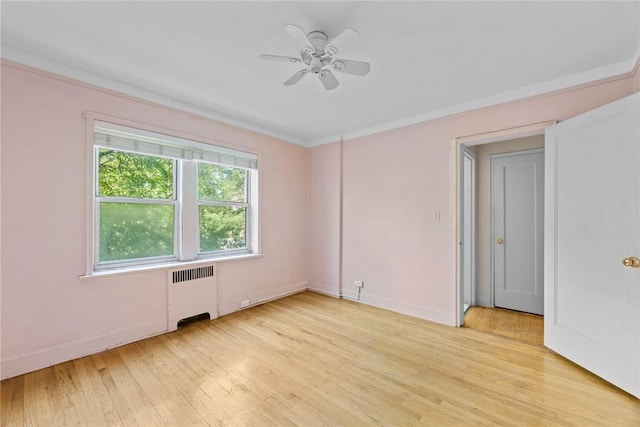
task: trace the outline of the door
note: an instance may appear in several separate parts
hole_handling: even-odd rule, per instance
[[[494,297],[494,306],[537,314],[544,314],[544,232],[544,150],[531,150],[520,152],[491,156],[492,204],[492,228],[493,242],[492,246]]]
[[[640,257],[640,104],[640,94],[636,94],[548,128],[546,134],[546,145],[545,280],[545,345],[555,351],[635,396],[640,398],[640,267],[640,261],[630,257]]]

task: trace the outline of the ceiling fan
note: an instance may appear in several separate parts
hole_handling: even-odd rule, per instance
[[[316,74],[325,88],[329,90],[334,89],[340,84],[331,70],[359,76],[364,76],[370,72],[370,64],[367,62],[338,58],[341,49],[359,39],[358,31],[348,28],[330,41],[325,33],[320,31],[313,31],[306,34],[302,28],[290,24],[284,28],[301,49],[300,58],[285,56],[262,54],[259,58],[267,60],[284,61],[304,64],[305,68],[299,70],[294,75],[283,83],[288,86],[296,83],[309,73]]]

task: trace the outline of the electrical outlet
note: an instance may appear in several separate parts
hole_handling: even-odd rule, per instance
[[[249,306],[250,305],[250,301],[248,300],[243,300],[242,302],[241,300],[240,306],[241,308],[245,308]]]
[[[363,281],[356,280],[354,283],[355,287],[360,288],[364,287],[363,286]]]

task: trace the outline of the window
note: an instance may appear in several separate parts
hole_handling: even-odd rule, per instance
[[[94,172],[95,186],[94,197],[93,270],[176,261],[185,261],[256,252],[257,220],[257,156],[253,154],[130,128],[95,120],[94,129]]]
[[[210,164],[200,163],[198,167],[198,195],[200,252],[204,253],[246,248],[247,212],[249,206],[247,202],[247,170]]]

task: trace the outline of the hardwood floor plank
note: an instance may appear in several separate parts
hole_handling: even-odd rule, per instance
[[[422,425],[435,426],[475,425],[588,426],[640,426],[640,402],[545,348],[465,328],[453,328],[344,300],[306,292],[276,301],[88,357],[3,381],[0,385],[3,426],[40,425],[130,425],[293,426]]]
[[[122,421],[114,409],[113,404],[103,383],[100,377],[99,371],[92,361],[92,355],[73,361],[78,375],[79,386],[84,394],[87,405],[88,411],[96,417],[95,425],[103,425],[108,426],[121,425]]]
[[[543,345],[544,337],[544,320],[543,316],[536,315],[499,308],[494,308],[475,306],[469,308],[465,315],[465,327],[487,332],[515,339],[532,344],[539,345]]]
[[[24,376],[20,376],[9,381],[3,381],[0,387],[0,401],[2,406],[0,408],[1,426],[21,426],[26,425],[25,412],[24,413],[25,402],[24,383],[25,385]]]
[[[137,384],[147,397],[162,420],[168,425],[188,424],[189,425],[200,426],[209,425],[197,411],[192,406],[190,402],[181,394],[172,392],[171,387],[167,388],[165,384],[161,381],[162,376],[155,375],[140,356],[137,346],[130,345],[125,348],[118,349],[118,352]]]
[[[24,376],[24,401],[25,421],[27,425],[38,426],[44,426],[51,422],[51,413],[49,407],[49,402],[47,398],[46,378],[47,370],[39,370],[30,375]]]

